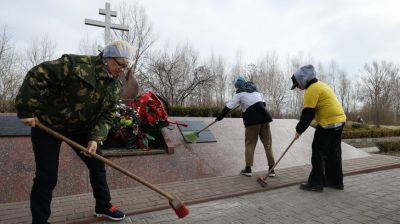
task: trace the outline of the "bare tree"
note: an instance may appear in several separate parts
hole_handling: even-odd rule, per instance
[[[380,124],[384,122],[385,114],[388,112],[387,109],[390,108],[391,99],[392,99],[391,95],[393,92],[393,83],[395,83],[398,78],[398,74],[399,70],[397,66],[390,62],[382,61],[380,62],[374,61],[370,64],[365,64],[364,69],[361,73],[362,77],[363,85],[364,90],[363,93],[366,98],[366,107],[370,106],[369,114],[371,118],[375,124]]]
[[[287,96],[287,100],[285,113],[288,118],[299,118],[301,111],[303,107],[303,92],[296,89],[294,90],[290,91],[289,92]],[[291,77],[296,70],[302,66],[306,65],[307,64],[312,64],[313,60],[311,56],[306,56],[301,52],[300,51],[297,55],[290,57],[287,58],[285,67],[284,72],[287,76],[283,78],[288,79],[290,84],[288,88],[290,88],[292,81],[291,82]]]
[[[46,35],[45,35],[40,38],[36,38],[32,40],[25,53],[25,59],[22,63],[22,66],[26,72],[32,68],[33,67],[45,61],[49,60],[54,59],[54,54],[56,50],[56,44],[50,40],[48,36]]]
[[[338,77],[339,77],[342,70],[339,67],[337,63],[333,60],[331,60],[328,66],[328,68],[326,72],[326,74],[320,74],[323,72],[318,72],[319,78],[319,79],[324,81],[332,88],[335,93],[338,93],[338,85],[339,85],[338,81]],[[321,77],[325,76],[324,77],[324,78]]]
[[[210,67],[212,74],[215,78],[215,82],[213,86],[212,85],[212,89],[215,95],[216,105],[221,107],[225,105],[226,98],[227,80],[227,74],[225,74],[225,64],[222,58],[223,57],[217,57],[219,58],[215,61],[213,56],[210,63]]]
[[[175,51],[170,55],[166,49],[154,53],[149,62],[146,69],[143,73],[139,73],[139,80],[142,80],[143,85],[151,89],[168,101],[169,105],[189,105],[193,102],[198,102],[190,95],[195,93],[198,87],[198,86],[206,84],[211,85],[213,82],[213,77],[208,66],[200,65],[198,61],[198,54],[193,51],[190,47],[186,46],[181,48],[177,47]],[[190,96],[192,100],[188,102],[185,100]]]
[[[393,91],[391,95],[391,107],[393,111],[393,122],[394,124],[398,124],[398,119],[400,115],[400,81],[398,78],[393,84]]]
[[[22,75],[17,72],[17,66],[15,52],[15,46],[11,39],[6,26],[4,26],[1,31],[0,36],[0,112],[7,112],[13,110],[13,101],[17,93],[19,85],[22,81]]]
[[[86,34],[80,41],[78,47],[79,52],[80,52],[85,55],[96,55],[98,54],[100,49],[99,49],[101,45],[100,44],[97,40],[91,40],[88,34]]]
[[[155,39],[152,32],[152,27],[150,23],[146,14],[145,9],[137,4],[132,5],[125,2],[121,2],[123,3],[119,6],[119,14],[118,18],[120,23],[129,26],[129,32],[123,31],[113,31],[116,38],[124,40],[130,43],[134,48],[134,55],[132,59],[132,64],[131,68],[132,72],[132,76],[137,75],[144,67],[146,58],[146,54],[154,43]]]
[[[282,115],[284,105],[290,84],[288,79],[281,79],[284,75],[279,65],[277,53],[272,53],[267,55],[255,66],[251,66],[252,71],[250,76],[252,80],[256,83],[259,89],[264,95],[268,109],[270,110],[273,117],[280,118]]]
[[[337,92],[341,102],[346,114],[348,114],[350,110],[350,103],[351,85],[351,81],[348,79],[347,78],[346,73],[343,71],[341,71],[339,75],[339,84]]]

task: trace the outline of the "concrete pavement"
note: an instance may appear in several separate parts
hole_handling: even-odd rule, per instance
[[[302,191],[297,185],[268,191],[197,204],[190,206],[190,214],[187,218],[179,219],[169,210],[165,210],[154,212],[129,216],[121,223],[147,224],[158,223],[171,223],[237,224],[260,224],[264,223],[285,224],[296,224],[300,223],[315,224],[377,224],[400,224],[400,168],[350,176],[344,179],[345,187],[343,191],[327,188],[322,193]],[[116,223],[104,221],[96,223]]]
[[[111,190],[112,202],[129,216],[125,222],[142,223],[186,223],[213,223],[214,218],[220,221],[218,217],[229,217],[230,212],[239,215],[231,222],[243,220],[247,221],[235,223],[263,223],[267,219],[249,218],[266,212],[266,217],[284,218],[292,217],[287,212],[293,210],[302,214],[303,209],[308,207],[313,208],[309,211],[312,215],[314,210],[323,209],[327,206],[325,213],[316,212],[317,216],[330,213],[330,206],[323,203],[325,197],[335,203],[340,211],[350,208],[353,201],[358,203],[365,202],[367,207],[372,207],[371,212],[376,208],[374,204],[379,198],[378,208],[393,207],[394,210],[399,211],[398,199],[400,182],[399,177],[400,157],[376,155],[348,160],[343,161],[346,187],[344,191],[336,192],[328,189],[319,196],[300,191],[297,184],[306,181],[311,167],[307,165],[277,169],[277,177],[268,179],[268,184],[266,188],[259,186],[256,182],[257,177],[262,176],[265,172],[256,172],[251,178],[240,175],[213,177],[159,184],[158,187],[166,191],[174,194],[187,203],[191,213],[188,218],[178,220],[165,198],[143,186],[115,190]],[[108,221],[104,218],[97,218],[93,216],[94,199],[91,193],[80,194],[53,198],[52,205],[52,214],[49,221],[53,223],[90,223]],[[31,219],[29,207],[29,200],[11,203],[0,203],[0,223],[30,223]],[[396,172],[387,174],[383,173],[353,181],[353,175],[374,172],[395,169]],[[241,212],[234,210],[225,212],[224,200],[233,208],[242,206],[239,202],[244,199],[243,204],[249,206],[254,209],[245,209]],[[244,195],[257,198],[268,197],[258,201],[256,208],[250,201],[246,202]],[[384,214],[390,218],[390,214],[379,213],[381,219]],[[304,199],[295,195],[309,195]],[[340,207],[341,201],[344,200],[344,207]],[[356,211],[355,216],[364,216]],[[223,198],[223,202],[214,202]],[[270,213],[272,208],[276,215]],[[341,223],[352,223],[346,220]],[[285,208],[286,204],[293,206]],[[288,220],[280,223],[290,223]],[[145,216],[141,214],[151,212]],[[203,204],[205,201],[212,204]],[[400,224],[400,219],[395,218]],[[356,195],[360,191],[362,195]],[[362,201],[363,196],[367,199]],[[207,212],[202,213],[205,208]],[[165,210],[160,213],[156,211]],[[246,217],[247,213],[252,214]]]

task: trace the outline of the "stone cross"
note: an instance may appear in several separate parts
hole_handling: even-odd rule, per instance
[[[117,12],[115,11],[111,11],[110,3],[106,2],[105,9],[99,9],[99,14],[101,15],[105,15],[105,21],[98,21],[89,19],[85,19],[85,24],[94,26],[103,27],[105,28],[105,45],[109,44],[110,42],[110,29],[115,29],[129,32],[129,27],[124,25],[116,24],[111,23],[111,17],[115,17],[117,16]]]

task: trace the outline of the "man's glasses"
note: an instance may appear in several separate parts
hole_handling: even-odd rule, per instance
[[[114,58],[113,59],[117,64],[117,65],[123,69],[126,69],[128,67],[129,63],[125,64],[120,62]]]

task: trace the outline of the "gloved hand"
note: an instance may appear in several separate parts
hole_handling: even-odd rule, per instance
[[[221,114],[216,117],[216,121],[220,121],[224,118],[223,114]]]
[[[216,121],[221,121],[225,116],[231,109],[225,106],[223,110],[221,112],[216,118]]]

